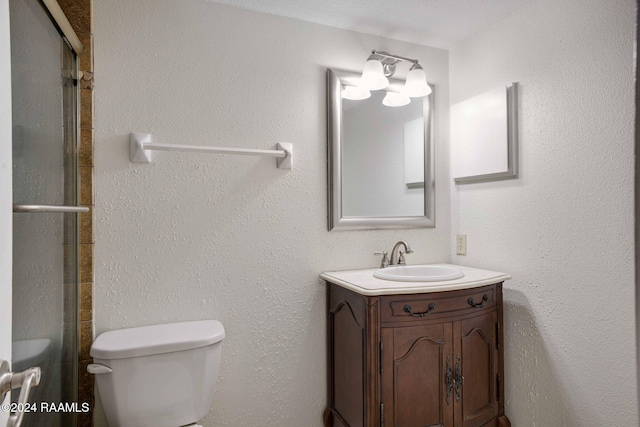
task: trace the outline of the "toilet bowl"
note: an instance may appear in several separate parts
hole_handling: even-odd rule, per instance
[[[178,427],[196,423],[208,413],[212,402],[221,354],[221,347],[225,334],[222,324],[215,320],[206,320],[147,326],[106,332],[96,338],[89,352],[95,361],[87,368],[95,377],[102,404],[110,427]]]

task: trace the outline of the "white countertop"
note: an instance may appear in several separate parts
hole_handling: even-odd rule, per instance
[[[378,268],[370,269],[339,271],[322,273],[320,277],[327,281],[363,295],[370,296],[437,292],[472,288],[501,282],[511,279],[511,276],[505,273],[491,271],[450,264],[432,264],[434,265],[453,266],[463,270],[464,277],[452,280],[433,282],[401,282],[378,279],[372,275]]]

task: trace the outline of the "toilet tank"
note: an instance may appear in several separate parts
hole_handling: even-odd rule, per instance
[[[208,414],[213,398],[221,353],[221,347],[225,332],[221,322],[214,320],[206,320],[147,326],[106,332],[96,338],[89,353],[95,360],[89,371],[94,373],[103,407],[110,427],[175,427],[196,422]]]

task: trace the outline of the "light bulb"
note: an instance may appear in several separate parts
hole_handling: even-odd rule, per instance
[[[383,100],[383,105],[393,107],[398,107],[406,105],[410,103],[410,98],[401,93],[393,92],[388,92]]]
[[[353,86],[345,86],[341,94],[342,98],[350,100],[361,100],[369,98],[371,95],[370,91],[364,88]]]
[[[359,83],[360,87],[370,90],[377,90],[386,88],[389,84],[389,80],[385,77],[382,63],[373,55],[371,55],[366,62]]]
[[[425,73],[420,65],[416,63],[411,68],[407,75],[406,82],[402,90],[403,94],[409,97],[423,97],[429,95],[432,91],[427,82]]]

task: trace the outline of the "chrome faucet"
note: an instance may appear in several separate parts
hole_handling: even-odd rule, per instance
[[[390,260],[389,261],[389,265],[404,265],[406,264],[404,255],[413,253],[413,251],[408,244],[404,241],[398,241],[394,246],[391,252]],[[404,251],[399,249],[400,245],[404,246]],[[396,253],[398,254],[396,258]]]
[[[388,258],[388,252],[384,251],[374,252],[374,255],[382,255],[382,258],[380,266],[381,269],[389,266],[390,265],[404,265],[406,264],[404,255],[413,253],[413,251],[408,244],[404,241],[398,241],[394,246],[391,252],[391,256]],[[404,250],[399,250],[400,245],[404,246]]]

